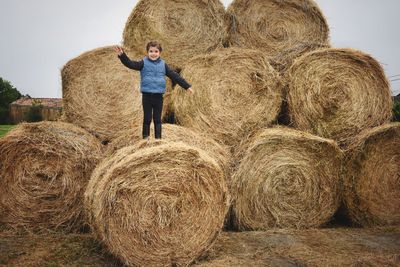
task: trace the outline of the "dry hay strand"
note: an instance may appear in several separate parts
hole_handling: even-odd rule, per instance
[[[228,174],[230,165],[230,159],[231,157],[227,147],[220,145],[215,141],[197,132],[181,126],[170,124],[162,124],[162,141],[173,142],[182,142],[190,146],[193,146],[201,149],[205,151],[216,160],[222,169]],[[109,156],[124,147],[133,145],[140,149],[147,147],[163,144],[161,141],[151,139],[147,140],[142,140],[141,127],[137,128],[133,128],[124,132],[118,137],[108,144],[106,149],[105,154]],[[153,126],[151,130],[153,131]]]
[[[2,212],[0,221],[16,228],[20,226],[30,229],[58,229],[67,231],[78,230],[84,225],[83,210],[83,193],[92,172],[102,155],[102,147],[98,140],[86,131],[73,125],[61,122],[40,122],[38,123],[24,123],[19,125],[0,140],[0,204]]]
[[[140,72],[129,69],[122,64],[111,46],[93,50],[85,53],[69,61],[63,68],[61,73],[62,75],[63,99],[65,118],[66,121],[77,125],[87,130],[95,135],[103,141],[108,141],[117,136],[120,132],[130,128],[134,125],[142,125],[143,115],[140,88]],[[127,51],[128,56],[133,60],[138,60],[139,56],[138,54]],[[168,82],[167,90],[171,89],[171,83]]]
[[[390,123],[373,129],[367,130],[358,136],[357,140],[346,152],[346,171],[344,175],[344,198],[348,213],[350,217],[356,224],[364,226],[389,225],[400,225],[400,155],[400,123]]]
[[[260,49],[270,56],[274,56],[285,50],[290,49],[300,44],[315,43],[328,44],[329,40],[329,29],[326,20],[321,11],[315,2],[311,0],[255,0],[251,1],[247,0],[234,0],[228,8],[226,13],[227,35],[227,43],[231,46],[237,46],[247,48]]]
[[[214,159],[208,156],[203,150],[180,143],[171,142],[138,150],[134,145],[120,149],[110,157],[104,159],[94,171],[85,194],[85,203],[93,227],[96,234],[105,244],[111,252],[123,260],[125,264],[139,266],[170,266],[174,264],[181,266],[187,266],[201,254],[210,247],[222,228],[229,201],[229,197],[222,170]]]
[[[306,133],[287,128],[277,127],[263,130],[250,142],[242,160],[233,174],[231,189],[235,224],[239,230],[258,229],[262,230],[274,227],[285,228],[304,228],[317,227],[329,221],[339,206],[340,198],[340,175],[342,152],[334,141],[322,138]]]
[[[311,43],[304,43],[293,46],[294,47],[281,51],[269,59],[269,62],[273,68],[279,72],[283,76],[292,65],[295,60],[305,54],[315,50],[325,48],[329,48],[329,44]],[[291,126],[290,118],[288,112],[286,92],[286,88],[283,91],[283,98],[282,105],[280,109],[280,113],[277,119],[277,124]]]
[[[224,33],[224,19],[225,9],[222,3],[218,0],[176,0],[172,1],[168,0],[140,0],[132,12],[126,23],[123,35],[123,42],[125,47],[135,50],[140,51],[145,48],[146,43],[153,40],[161,42],[163,49],[162,55],[171,66],[179,67],[195,54],[209,52],[213,50],[217,47],[222,47],[222,41]]]
[[[296,59],[305,54],[313,51],[319,49],[325,48],[329,48],[329,44],[313,43],[303,43],[279,52],[274,56],[269,59],[269,62],[273,68],[279,72],[282,76],[288,70]]]
[[[181,90],[173,92],[172,101],[176,122],[181,125],[191,128],[208,135],[220,143],[234,147],[243,137],[256,130],[270,125],[277,118],[282,100],[282,84],[280,76],[269,64],[267,58],[261,55],[259,51],[236,48],[220,49],[208,55],[200,55],[190,60],[182,71],[183,76],[196,85],[195,95],[187,94]]]
[[[369,55],[362,52],[350,49],[331,49],[318,50],[307,54],[297,60],[287,72],[287,98],[289,113],[291,120],[295,127],[323,137],[334,139],[344,146],[349,144],[354,136],[364,129],[374,127],[390,121],[392,114],[392,105],[391,92],[388,81],[380,64]]]
[[[365,228],[344,228],[295,230],[291,229],[277,229],[265,231],[224,232],[218,237],[216,242],[207,254],[194,266],[211,267],[240,266],[277,266],[294,267],[349,266],[375,266],[396,267],[400,266],[400,228],[393,227]]]
[[[140,85],[140,81],[139,72],[133,71],[125,67],[118,58],[112,46],[91,50],[69,61],[62,69],[62,80],[63,100],[65,117],[66,121],[78,125],[94,134],[102,140],[110,140],[120,131],[126,129],[136,123],[140,122],[142,118],[141,98],[139,89]]]

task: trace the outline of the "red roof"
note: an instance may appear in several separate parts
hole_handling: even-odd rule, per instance
[[[11,105],[28,106],[33,106],[31,105],[35,102],[42,105],[46,107],[49,107],[62,108],[62,98],[31,98],[23,97],[11,103]]]

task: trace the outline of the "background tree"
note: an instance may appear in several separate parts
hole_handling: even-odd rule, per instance
[[[10,123],[9,114],[9,104],[18,99],[23,95],[8,81],[0,77],[0,124],[8,124]]]
[[[393,120],[396,121],[400,121],[400,94],[394,97],[393,106]]]

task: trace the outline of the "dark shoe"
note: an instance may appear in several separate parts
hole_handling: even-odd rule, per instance
[[[145,139],[149,138],[150,132],[150,125],[147,125],[143,124],[142,133],[143,139]]]
[[[161,139],[162,125],[163,124],[155,124],[155,139]]]

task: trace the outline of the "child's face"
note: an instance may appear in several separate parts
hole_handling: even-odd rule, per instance
[[[150,47],[148,51],[148,57],[152,60],[157,60],[160,56],[160,52],[158,48],[156,47]]]

